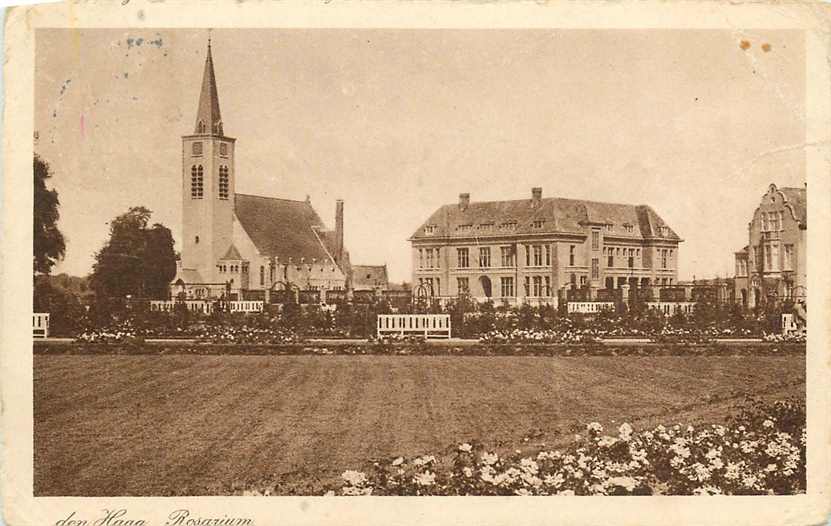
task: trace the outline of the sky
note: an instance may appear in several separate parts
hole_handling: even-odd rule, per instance
[[[345,242],[354,264],[387,264],[391,281],[411,279],[409,236],[442,204],[456,202],[460,192],[470,192],[472,201],[530,198],[531,187],[542,186],[544,196],[651,205],[684,240],[679,250],[679,278],[731,276],[734,252],[747,244],[747,225],[768,184],[802,186],[806,179],[803,146],[805,133],[805,43],[800,31],[652,30],[483,30],[223,29],[210,31],[224,131],[236,139],[237,192],[294,199],[309,197],[326,224],[333,228],[335,199],[345,200]],[[35,107],[36,152],[50,164],[61,203],[60,228],[67,239],[67,255],[54,271],[85,276],[108,234],[108,221],[133,206],[143,205],[179,239],[181,224],[181,136],[193,132],[209,29],[180,30],[38,29],[36,34]]]

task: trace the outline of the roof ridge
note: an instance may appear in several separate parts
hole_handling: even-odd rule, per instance
[[[307,204],[311,206],[311,203],[305,200],[300,200],[278,197],[264,196],[252,194],[248,194],[239,192],[235,192],[235,196],[239,195],[240,196],[251,197],[255,198],[272,200],[285,201],[297,203]]]
[[[543,197],[541,201],[553,201],[557,200],[562,201],[566,201],[581,204],[589,203],[594,204],[632,207],[643,206],[650,206],[645,204],[638,204],[602,201],[587,199],[572,198],[551,196],[552,197]],[[512,199],[502,200],[480,201],[471,201],[468,206],[479,205],[497,204],[502,203],[516,203],[529,201],[533,198],[527,198],[525,199]],[[447,203],[442,206],[444,207],[448,207],[459,206],[455,203]]]

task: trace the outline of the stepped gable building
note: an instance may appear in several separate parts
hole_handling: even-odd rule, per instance
[[[235,166],[236,140],[224,134],[211,48],[209,41],[193,135],[182,136],[182,195],[183,217],[181,259],[172,286],[173,295],[196,299],[218,298],[230,292],[231,299],[267,299],[271,290],[342,290],[347,288],[350,274],[349,256],[343,241],[343,200],[336,201],[335,230],[328,230],[308,199],[300,201],[236,193],[237,172]]]
[[[735,299],[748,307],[753,308],[767,302],[785,299],[801,303],[806,301],[807,285],[807,185],[802,188],[778,187],[771,183],[748,224],[748,244],[741,250],[735,253]]]
[[[556,304],[558,296],[567,296],[568,291],[582,292],[574,295],[589,300],[597,299],[603,289],[627,289],[676,285],[679,237],[651,207],[557,198],[543,198],[541,188],[533,188],[529,199],[487,202],[472,202],[468,193],[460,194],[458,203],[441,206],[411,235],[414,294],[440,296],[455,296],[466,293],[478,300]]]

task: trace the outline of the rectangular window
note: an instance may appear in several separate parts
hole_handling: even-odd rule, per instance
[[[545,276],[544,279],[544,291],[543,289],[544,296],[549,297],[551,296],[551,280],[550,276]]]
[[[194,142],[192,145],[192,153],[195,157],[196,156],[202,155],[203,151],[203,146],[202,142]]]
[[[585,275],[581,275],[580,278],[580,285],[581,287],[585,287],[587,283],[587,278]]]
[[[536,229],[540,229],[543,227],[544,223],[544,221],[542,220],[536,220],[532,222],[532,228]]]
[[[533,276],[533,296],[538,297],[542,296],[542,276]]]
[[[772,263],[771,270],[778,271],[780,268],[779,247],[779,243],[774,243],[770,244],[771,259]]]
[[[227,200],[229,196],[229,167],[222,165],[219,169],[219,199]]]
[[[457,248],[457,268],[469,268],[469,252],[468,248]]]
[[[600,242],[600,232],[597,230],[593,230],[592,233],[592,240],[591,242],[592,250],[596,251],[599,250]]]
[[[545,245],[545,265],[550,267],[551,263],[551,246],[549,245]]]
[[[513,247],[509,246],[501,247],[501,267],[514,267],[515,264]]]
[[[784,247],[784,255],[783,270],[788,271],[793,270],[793,252],[794,244],[785,244]]]
[[[435,278],[434,280],[435,284],[434,289],[434,295],[436,296],[440,296],[441,292],[440,291],[440,278]]]
[[[666,270],[667,266],[667,255],[668,251],[664,249],[662,249],[661,251],[660,249],[661,259],[661,268]]]
[[[491,266],[490,249],[489,247],[480,247],[479,252],[479,267],[484,268],[488,268]]]
[[[597,258],[592,258],[591,270],[591,274],[592,280],[596,280],[599,279],[599,259]]]
[[[613,251],[609,251],[608,259],[607,262],[607,266],[610,267],[614,267],[614,258]]]
[[[423,270],[424,266],[424,250],[422,249],[418,249],[418,268]]]
[[[457,280],[457,288],[459,294],[465,294],[469,293],[469,279],[466,277],[458,277]]]
[[[771,251],[770,246],[768,246],[764,248],[764,261],[765,261],[764,265],[764,269],[765,271],[769,271],[773,269],[772,262]]]
[[[762,222],[761,229],[764,233],[765,232],[769,231],[769,222],[768,215],[766,212],[762,212],[761,215],[761,224]]]
[[[514,288],[514,277],[501,277],[501,297],[512,297],[515,295]]]
[[[259,271],[260,285],[261,287],[265,285],[265,270],[264,266],[261,265]]]
[[[538,245],[533,245],[533,262],[534,266],[542,266],[542,246]]]
[[[441,267],[440,258],[440,249],[435,247],[434,252],[434,268],[439,268]]]
[[[531,291],[530,286],[530,277],[526,276],[524,280],[524,292],[526,297],[530,296]]]
[[[572,244],[569,248],[569,265],[571,266],[575,266],[575,248],[577,248],[573,245]]]
[[[430,269],[434,268],[433,261],[433,250],[432,248],[428,248],[427,250],[426,248],[426,266],[429,270]]]
[[[220,143],[219,148],[219,152],[221,157],[227,157],[228,153],[228,144],[226,143]]]

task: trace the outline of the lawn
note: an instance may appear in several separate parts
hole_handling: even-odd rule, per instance
[[[722,422],[748,394],[776,399],[805,396],[805,355],[700,357],[684,356],[638,357],[271,356],[124,356],[34,355],[34,495],[126,495],[223,494],[264,481],[279,481],[285,492],[314,493],[346,469],[364,467],[369,459],[439,452],[461,441],[479,441],[497,450],[564,443],[593,420],[607,425],[627,421],[637,428],[653,424]]]

